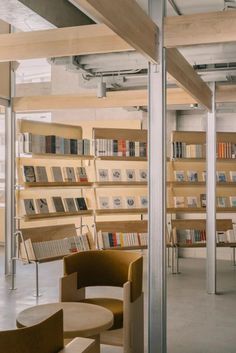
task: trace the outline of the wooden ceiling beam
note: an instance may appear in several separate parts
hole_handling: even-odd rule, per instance
[[[204,106],[209,110],[213,109],[212,108],[212,92],[208,86],[195,71],[192,66],[191,66],[177,49],[171,48],[166,51],[167,70],[169,74],[176,81],[177,85],[181,87],[191,96],[199,103]]]
[[[21,60],[39,58],[58,57],[78,55],[119,52],[133,50],[127,43],[113,32],[113,31],[103,24],[96,24],[74,27],[62,28],[38,31],[13,33],[11,34],[0,34],[0,62]]]
[[[165,47],[169,48],[193,45],[212,44],[234,42],[236,41],[236,11],[224,11],[220,12],[215,12],[198,14],[167,17],[165,19],[165,38],[164,43]]]
[[[138,4],[135,0],[117,0],[113,1],[109,0],[73,0],[73,4],[76,4],[90,16],[97,21],[105,24],[114,31],[117,35],[123,39],[139,52],[143,54],[150,62],[158,62],[158,52],[156,43],[157,43],[156,39],[158,34],[158,28],[156,25],[146,13]]]

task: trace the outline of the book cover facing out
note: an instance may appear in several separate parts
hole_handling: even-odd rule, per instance
[[[84,197],[80,197],[75,199],[76,201],[76,205],[77,203],[78,210],[87,210],[87,207],[86,202]]]
[[[55,209],[56,212],[65,212],[64,206],[62,200],[62,198],[60,197],[52,197],[53,202]]]

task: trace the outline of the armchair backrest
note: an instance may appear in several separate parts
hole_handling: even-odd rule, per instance
[[[143,258],[139,254],[135,253],[110,250],[100,251],[102,250],[94,250],[96,251],[81,252],[64,257],[64,272],[66,276],[76,272],[78,274],[77,289],[94,286],[107,286],[122,287],[128,280],[131,284],[131,300],[134,301],[141,295],[142,289],[142,280]]]
[[[64,347],[63,332],[63,312],[64,311],[60,310],[50,317],[44,321],[36,325],[30,327],[7,331],[0,331],[0,352],[11,353],[56,353],[60,351]]]

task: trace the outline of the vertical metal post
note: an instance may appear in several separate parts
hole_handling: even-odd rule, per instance
[[[207,145],[207,211],[207,218],[206,222],[207,238],[207,294],[216,294],[216,120],[215,97],[215,83],[211,83],[212,94],[212,111],[208,112],[207,123],[207,139],[206,137]]]
[[[166,105],[165,90],[166,81],[165,58],[165,51],[163,47],[163,24],[165,13],[165,0],[149,0],[149,13],[153,20],[158,26],[159,30],[159,34],[156,39],[159,57],[159,63],[156,65],[149,63],[149,201],[149,276],[148,280],[149,290],[149,320],[148,335],[149,353],[166,353],[167,349],[166,326],[167,326],[166,311],[166,241],[165,237],[166,231],[166,170],[166,157],[165,138],[166,132],[165,109]]]

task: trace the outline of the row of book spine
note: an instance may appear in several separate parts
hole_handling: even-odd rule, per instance
[[[74,155],[91,155],[91,145],[90,140],[86,139],[69,139],[54,135],[50,135],[46,136],[42,135],[38,135],[30,133],[23,133],[20,138],[21,144],[21,149],[22,153],[31,154],[44,154],[48,153],[52,154],[69,155],[73,154]]]
[[[183,142],[174,141],[176,142],[172,142],[172,157],[173,159],[180,158],[206,158],[206,145],[198,144],[187,144]]]
[[[89,243],[87,237],[87,235],[80,235],[82,236],[78,236],[67,238],[56,240],[37,242],[32,243],[33,248],[36,259],[40,259],[54,257],[58,257],[66,255],[72,253],[72,252],[85,251],[90,249]]]
[[[98,238],[99,248],[103,249],[108,248],[118,247],[147,246],[147,233],[119,233],[103,232],[98,234]]]
[[[177,237],[178,243],[187,244],[201,243],[205,243],[206,241],[206,232],[205,230],[187,229],[183,231],[177,231]]]
[[[177,242],[180,244],[188,244],[188,245],[200,243],[206,243],[207,238],[206,235],[206,231],[204,230],[188,229],[180,231],[177,231]],[[217,244],[224,243],[236,243],[236,224],[233,224],[233,229],[230,229],[226,231],[217,231],[216,234],[216,240]]]
[[[220,142],[218,143],[217,144],[217,158],[221,159],[222,158],[229,158],[235,159],[236,157],[236,145],[235,143],[227,142]]]
[[[95,142],[95,155],[98,156],[108,156],[129,157],[147,157],[147,144],[146,142],[134,141],[130,141],[122,139],[117,140],[109,139],[96,139]]]

